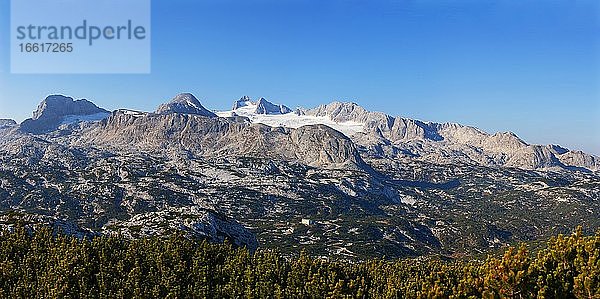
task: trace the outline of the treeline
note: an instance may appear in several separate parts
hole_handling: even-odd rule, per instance
[[[546,247],[533,254],[528,252],[525,246],[507,249],[502,257],[491,257],[484,261],[455,262],[404,260],[390,261],[378,260],[356,263],[315,259],[302,254],[296,258],[289,259],[269,251],[259,251],[253,254],[229,245],[220,245],[193,241],[179,235],[168,238],[152,238],[129,240],[119,237],[99,237],[87,241],[63,235],[53,236],[51,230],[42,228],[32,233],[21,227],[12,232],[4,231],[0,237],[0,297],[5,298],[482,298],[600,298],[600,232],[594,236],[583,236],[580,230],[570,236],[558,236],[548,241]]]

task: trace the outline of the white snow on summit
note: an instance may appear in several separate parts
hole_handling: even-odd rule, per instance
[[[135,110],[127,109],[119,109],[116,111],[126,115],[130,115],[134,117],[141,117],[149,115],[147,114],[149,113]]]
[[[110,113],[104,112],[100,112],[98,113],[87,115],[68,115],[64,116],[60,124],[61,125],[83,122],[93,122],[100,121],[106,118],[110,115]]]
[[[240,101],[237,109],[226,111],[220,111],[214,112],[220,117],[224,117],[241,116],[246,117],[253,123],[258,123],[274,127],[298,128],[307,125],[315,125],[320,124],[328,126],[340,132],[349,137],[364,131],[364,124],[352,121],[340,122],[333,121],[329,117],[325,116],[298,115],[298,113],[292,112],[284,114],[256,114],[257,104],[249,101],[244,101],[242,105]]]

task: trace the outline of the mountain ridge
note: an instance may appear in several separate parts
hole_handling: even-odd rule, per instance
[[[210,118],[221,117],[247,117],[252,123],[262,123],[272,127],[280,126],[296,129],[303,125],[306,118],[311,118],[307,125],[325,125],[342,132],[364,151],[377,150],[373,153],[381,155],[399,155],[452,163],[457,159],[490,166],[507,167],[516,167],[526,169],[555,169],[600,171],[600,158],[580,151],[571,151],[560,146],[528,144],[512,132],[500,132],[489,134],[475,127],[462,125],[457,123],[444,123],[428,122],[370,111],[355,103],[336,101],[310,109],[300,109],[295,113],[284,105],[275,105],[262,98],[254,102],[246,95],[235,101],[231,111],[214,113],[203,107],[196,97],[189,93],[181,93],[168,102],[160,105],[154,113],[163,115],[173,113],[205,116]],[[43,101],[35,112],[33,117],[18,125],[22,131],[32,133],[44,133],[56,129],[67,115],[72,114],[88,115],[99,113],[98,121],[107,117],[107,111],[86,100],[77,100],[63,96],[51,95]],[[343,126],[350,122],[354,127],[347,129]],[[59,113],[57,107],[64,107],[66,112]],[[76,119],[71,122],[80,122],[86,120]]]
[[[23,121],[19,126],[22,131],[35,134],[41,134],[55,130],[61,125],[79,121],[78,117],[91,117],[95,120],[108,116],[109,111],[98,107],[93,103],[85,99],[74,100],[73,98],[62,95],[50,95],[42,101],[34,112],[32,117]]]
[[[292,112],[292,110],[286,106],[282,104],[277,105],[272,103],[261,97],[257,101],[253,101],[249,96],[244,96],[235,101],[232,107],[232,112],[237,113],[238,109],[246,108],[243,114],[246,113],[250,113],[267,115],[271,115],[286,114]]]
[[[346,136],[326,126],[312,126],[295,129],[273,128],[263,125],[231,121],[226,119],[182,114],[134,116],[121,113],[114,113],[97,126],[84,131],[76,145],[88,144],[98,146],[109,145],[113,147],[129,148],[133,145],[143,148],[161,151],[167,148],[185,150],[198,155],[215,157],[237,155],[249,155],[259,157],[270,157],[288,160],[298,160],[308,165],[321,166],[346,164],[358,167],[364,163],[351,142]]]
[[[239,246],[279,249],[290,255],[303,248],[318,256],[335,256],[345,258],[400,257],[436,254],[459,256],[469,252],[501,247],[513,242],[533,240],[571,230],[578,224],[595,231],[600,225],[600,175],[580,165],[598,165],[597,157],[555,145],[531,145],[510,132],[490,134],[470,126],[426,122],[369,111],[354,103],[339,102],[283,114],[259,114],[254,106],[202,115],[201,103],[182,93],[155,112],[118,109],[101,118],[60,116],[58,124],[51,131],[30,133],[15,125],[0,129],[0,227],[21,220],[65,226],[71,231],[98,234],[120,233],[131,237],[158,236],[182,230],[189,236],[216,242],[228,240]]]

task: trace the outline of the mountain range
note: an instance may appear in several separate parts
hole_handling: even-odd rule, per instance
[[[532,145],[510,132],[490,134],[476,128],[459,124],[426,122],[369,111],[355,103],[334,102],[310,109],[293,109],[261,99],[255,101],[246,96],[236,100],[230,111],[210,111],[192,94],[184,93],[161,105],[153,113],[121,108],[110,113],[89,101],[54,94],[43,100],[31,118],[20,123],[0,119],[0,223],[8,227],[19,221],[50,224],[83,235],[120,233],[132,237],[159,235],[181,230],[192,236],[219,242],[227,239],[241,246],[271,248],[293,253],[303,248],[316,255],[352,258],[413,256],[431,254],[457,256],[483,251],[517,241],[540,239],[558,232],[568,232],[578,223],[591,232],[600,227],[600,158],[580,151],[572,151],[557,145]]]

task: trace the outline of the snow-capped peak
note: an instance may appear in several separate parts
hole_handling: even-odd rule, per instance
[[[98,107],[91,102],[85,99],[76,100],[70,97],[59,95],[50,95],[43,100],[39,105],[32,118],[27,119],[20,124],[20,129],[25,132],[36,134],[41,134],[55,130],[60,126],[65,124],[89,121],[96,121],[107,117],[110,113],[106,110]]]
[[[248,96],[243,96],[238,100],[234,102],[232,109],[237,115],[241,115],[246,116],[246,114],[269,114],[267,115],[286,114],[292,112],[292,110],[286,106],[281,104],[277,105],[272,103],[268,101],[262,97],[255,102]]]
[[[234,102],[233,109],[228,111],[220,111],[215,113],[221,117],[241,116],[246,117],[253,123],[258,123],[267,125],[273,127],[279,127],[298,128],[307,125],[317,125],[319,124],[326,125],[343,133],[348,136],[352,136],[359,132],[363,131],[364,124],[352,121],[344,122],[337,122],[333,120],[328,116],[305,115],[304,113],[294,113],[291,109],[286,106],[273,104],[262,97],[254,103],[249,97],[245,96]]]
[[[285,106],[280,104],[281,105],[276,105],[270,102],[263,98],[260,98],[256,104],[257,105],[256,112],[258,114],[286,114],[292,112],[292,110]]]
[[[246,96],[244,96],[239,99],[240,100],[235,101],[233,105],[232,110],[236,110],[242,107],[245,107],[253,104],[250,97]]]

